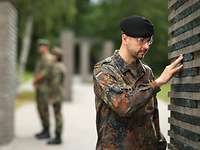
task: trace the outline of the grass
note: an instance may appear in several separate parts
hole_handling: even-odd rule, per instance
[[[31,72],[25,72],[23,78],[22,82],[25,82],[30,80],[33,79],[33,73]]]
[[[161,91],[157,94],[157,97],[167,102],[169,102],[168,92],[170,91],[170,84],[166,84],[161,87]]]
[[[35,98],[35,93],[32,91],[25,91],[16,96],[16,108],[18,108],[26,103],[27,103],[34,100]]]
[[[16,108],[18,108],[23,105],[27,103],[28,102],[33,101],[35,99],[35,95],[34,91],[24,91],[20,93],[16,96],[16,103],[15,101],[16,105]],[[33,73],[31,72],[26,71],[23,76],[22,83],[19,84],[24,84],[26,82],[31,80],[32,78],[33,80]]]

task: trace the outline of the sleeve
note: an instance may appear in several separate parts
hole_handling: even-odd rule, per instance
[[[51,70],[53,63],[49,60],[46,58],[44,58],[43,62],[42,60],[43,64],[39,73],[41,75],[45,77],[48,76],[50,70]]]
[[[162,138],[161,137],[160,127],[159,118],[159,113],[157,101],[156,95],[154,98],[154,103],[155,109],[154,110],[153,119],[156,131],[158,139]]]
[[[38,60],[36,64],[35,70],[34,71],[34,75],[37,75],[38,73],[41,69],[41,60]]]
[[[154,105],[155,107],[153,116],[153,120],[157,136],[158,140],[158,146],[160,150],[162,150],[166,149],[167,143],[165,138],[162,134],[160,130],[159,115],[158,103],[157,98],[155,93],[154,98]],[[152,71],[151,70],[151,75],[154,81],[155,78]]]
[[[119,115],[124,117],[129,116],[135,111],[136,111],[146,104],[150,99],[153,95],[159,91],[159,88],[154,80],[146,84],[142,84],[138,85],[134,89],[131,87],[127,85],[121,86],[116,75],[116,74],[113,73],[109,67],[110,66],[102,66],[100,70],[101,71],[94,70],[94,89],[102,89],[100,90],[95,90],[96,97],[97,96],[101,98],[109,107]]]
[[[51,78],[52,82],[51,80],[52,84],[52,88],[57,89],[58,87],[61,83],[61,77],[62,73],[60,69],[59,69],[55,64],[53,68],[52,66],[52,80]]]
[[[156,132],[158,140],[158,148],[161,150],[165,150],[167,146],[167,143],[165,138],[162,134],[160,130],[159,117],[159,113],[158,108],[157,99],[155,96],[154,100],[155,98],[155,109],[154,111],[153,120],[155,127]]]
[[[49,62],[43,58],[40,58],[42,59],[38,62],[35,73],[35,83],[39,83],[45,79],[49,78],[48,77],[49,71],[50,71],[52,67],[52,63],[49,61]]]

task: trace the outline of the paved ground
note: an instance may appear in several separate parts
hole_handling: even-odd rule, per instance
[[[15,127],[16,138],[10,144],[6,146],[0,147],[0,150],[94,150],[97,137],[96,134],[95,121],[95,117],[94,96],[92,86],[91,84],[85,84],[81,83],[77,78],[74,82],[73,91],[73,102],[69,103],[64,103],[63,109],[64,119],[64,143],[59,146],[47,146],[45,140],[41,141],[36,140],[33,135],[40,130],[40,126],[35,106],[35,104],[31,102],[23,106],[16,111],[15,118],[16,122]],[[161,129],[168,141],[170,140],[167,136],[167,130],[169,129],[169,125],[167,122],[169,114],[167,110],[167,104],[159,100],[160,113],[160,117]],[[29,91],[31,88],[29,85]],[[53,131],[53,127],[51,130]]]

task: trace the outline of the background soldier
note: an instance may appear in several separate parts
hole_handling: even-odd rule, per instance
[[[49,118],[48,99],[48,70],[52,61],[52,56],[49,52],[49,44],[48,40],[44,39],[39,39],[38,42],[38,53],[40,54],[40,58],[36,65],[35,74],[33,82],[33,84],[36,90],[36,100],[37,108],[42,125],[43,128],[42,131],[36,134],[35,137],[39,139],[45,139],[50,137],[49,130]]]
[[[62,61],[62,52],[60,48],[57,47],[52,50],[52,53],[54,57],[54,63],[52,63],[52,66],[50,70],[49,87],[50,87],[49,96],[49,103],[52,104],[54,112],[56,128],[55,129],[55,138],[50,139],[48,142],[48,144],[61,144],[62,142],[61,135],[62,137],[63,119],[61,111],[62,103],[62,102],[64,98],[63,87],[65,71],[65,67],[63,62]]]
[[[96,64],[94,68],[94,87],[97,117],[96,119],[98,138],[96,150],[104,150],[108,149],[113,150],[162,150],[166,149],[166,142],[160,131],[158,109],[156,95],[162,85],[168,82],[176,72],[182,68],[181,60],[183,59],[183,55],[176,59],[173,63],[166,67],[162,74],[156,79],[154,78],[151,68],[141,62],[151,45],[154,32],[153,24],[150,21],[143,17],[137,16],[130,16],[121,21],[120,26],[122,33],[121,37],[122,41],[120,49],[115,51],[114,55]]]

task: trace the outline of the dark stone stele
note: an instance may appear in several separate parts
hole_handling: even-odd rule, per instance
[[[194,148],[189,145],[188,145],[177,140],[173,138],[170,138],[170,143],[174,145],[175,147],[175,148],[183,150],[196,150]],[[169,147],[170,149],[170,146]]]
[[[171,131],[172,131],[176,134],[184,137],[192,141],[196,142],[200,142],[200,134],[195,133],[185,129],[172,125],[171,126]]]
[[[175,30],[171,32],[171,36],[174,37],[175,37],[181,34],[191,30],[194,29],[194,28],[199,26],[200,24],[200,16],[198,17],[186,24]]]
[[[174,24],[181,20],[190,15],[196,11],[200,9],[200,1],[197,2],[191,6],[184,10],[179,14],[170,20],[170,23]],[[179,5],[177,4],[178,7],[174,7],[177,8],[181,5]],[[179,2],[178,0],[177,2]]]
[[[175,9],[175,10],[179,8],[181,6],[186,2],[188,1],[186,0],[179,0],[175,2],[171,7],[171,9]]]
[[[199,42],[200,42],[200,33],[197,34],[192,36],[184,40],[182,40],[170,46],[169,46],[168,50],[171,52],[176,51],[183,48],[187,47],[191,45],[193,45]]]
[[[186,62],[194,60],[194,53],[186,53],[188,54],[184,54],[183,57],[183,62]]]
[[[195,83],[197,84],[175,84],[171,85],[172,90],[171,88],[171,90],[177,92],[200,92],[200,83]]]
[[[193,125],[200,126],[200,117],[190,116],[192,115],[182,114],[177,112],[171,111],[171,117],[184,122],[189,123]]]
[[[195,76],[200,75],[200,67],[194,67],[192,68],[182,69],[180,72],[175,75],[175,78],[187,77],[191,76]]]
[[[194,100],[181,98],[171,98],[171,103],[178,106],[186,107],[193,108],[197,108],[198,106],[198,100]]]

